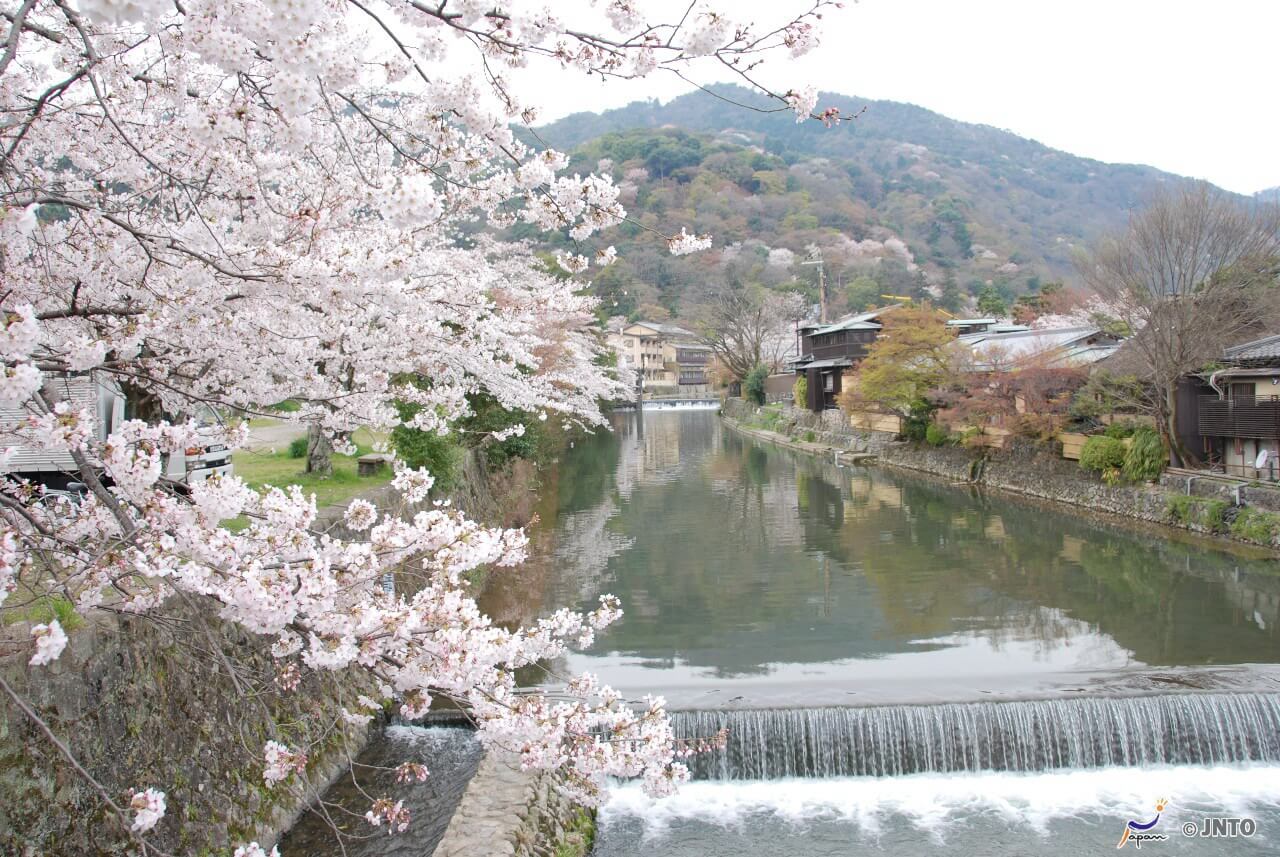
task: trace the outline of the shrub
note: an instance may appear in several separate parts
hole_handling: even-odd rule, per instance
[[[308,447],[308,439],[305,435],[294,439],[289,443],[288,454],[290,458],[298,459],[306,456]]]
[[[804,438],[806,442],[813,443],[816,439],[816,435],[814,431],[810,430],[805,432]]]
[[[758,365],[747,374],[743,381],[743,394],[746,399],[757,405],[764,405],[766,398],[765,383],[769,373],[767,367]]]
[[[1157,478],[1166,466],[1168,457],[1161,438],[1155,430],[1146,426],[1137,428],[1133,433],[1131,443],[1125,454],[1122,470],[1126,479],[1133,482],[1153,480]]]
[[[805,376],[800,376],[795,383],[793,387],[793,400],[795,407],[802,409],[807,406],[807,380]]]
[[[1111,469],[1118,470],[1123,467],[1126,453],[1126,448],[1122,440],[1104,435],[1089,437],[1085,442],[1080,453],[1080,465],[1083,470],[1101,473]]]
[[[1117,439],[1124,439],[1133,436],[1136,429],[1135,424],[1130,420],[1114,422],[1108,425],[1104,433],[1106,437]]]
[[[1280,516],[1256,509],[1246,507],[1240,509],[1235,519],[1230,526],[1232,534],[1251,541],[1269,545],[1280,531]]]
[[[462,450],[451,438],[409,427],[402,424],[393,429],[390,436],[391,443],[399,457],[411,468],[426,468],[435,479],[434,488],[441,492],[448,492],[455,484],[457,466],[461,460]],[[397,401],[393,403],[402,421],[408,421],[419,411],[421,406]]]
[[[936,423],[931,422],[926,426],[924,439],[926,443],[932,446],[938,447],[943,446],[949,443],[950,437],[946,429]]]
[[[488,393],[475,393],[468,396],[471,413],[457,422],[456,429],[461,442],[469,446],[478,446],[487,466],[493,469],[501,469],[514,459],[522,458],[537,462],[551,454],[541,446],[547,441],[547,424],[530,411],[507,409]],[[524,431],[497,442],[492,439],[492,434],[506,430],[518,424],[523,426]]]
[[[912,405],[909,414],[903,421],[903,435],[909,440],[917,442],[925,441],[928,427],[932,423],[933,409],[927,402],[919,401]]]

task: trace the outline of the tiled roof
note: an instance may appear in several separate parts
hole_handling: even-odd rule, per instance
[[[848,316],[833,323],[818,327],[814,334],[822,334],[851,329],[870,329],[877,330],[882,328],[882,324],[872,321],[890,309],[896,308],[899,304],[888,306]],[[802,325],[803,328],[811,325]]]
[[[1280,333],[1225,349],[1225,357],[1229,360],[1237,361],[1280,358]]]

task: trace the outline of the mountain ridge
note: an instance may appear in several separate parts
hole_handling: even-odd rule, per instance
[[[1075,257],[1104,234],[1123,227],[1131,212],[1162,186],[1190,180],[1143,164],[1114,164],[1071,154],[993,126],[964,122],[916,105],[822,93],[818,104],[858,118],[830,129],[815,122],[796,123],[793,112],[773,109],[765,97],[737,86],[719,86],[659,103],[652,99],[597,113],[575,113],[525,133],[525,139],[572,153],[570,170],[609,172],[626,189],[624,203],[642,226],[674,233],[682,226],[717,235],[722,257],[735,246],[749,250],[735,255],[739,278],[812,293],[812,273],[784,263],[813,244],[838,259],[840,284],[870,277],[883,292],[943,296],[956,307],[973,307],[983,292],[995,292],[1006,305],[1048,281],[1076,282]],[[601,296],[612,294],[621,312],[658,304],[677,316],[688,286],[724,275],[706,260],[668,263],[647,258],[597,279]],[[650,249],[643,235],[621,227],[619,257]],[[629,284],[644,293],[638,301],[618,301]]]

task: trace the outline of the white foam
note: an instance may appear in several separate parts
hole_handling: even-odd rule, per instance
[[[1085,816],[1145,819],[1152,815],[1157,797],[1170,800],[1166,813],[1174,822],[1182,812],[1190,818],[1209,812],[1221,815],[1245,815],[1261,807],[1280,808],[1280,766],[1261,765],[1240,767],[1196,767],[1112,768],[1042,773],[931,774],[884,778],[808,779],[740,782],[700,781],[685,785],[676,796],[658,800],[646,797],[637,785],[619,786],[601,812],[602,826],[631,816],[643,819],[647,835],[657,834],[681,821],[697,821],[732,828],[751,817],[766,814],[798,825],[810,820],[845,821],[874,836],[890,816],[940,836],[947,827],[980,816],[1044,833],[1050,821]]]

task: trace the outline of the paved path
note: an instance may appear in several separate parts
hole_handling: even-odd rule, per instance
[[[305,436],[308,427],[299,423],[281,421],[266,425],[252,428],[245,448],[251,451],[284,451],[295,438]]]

